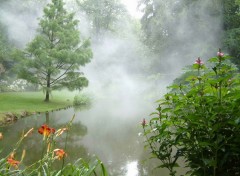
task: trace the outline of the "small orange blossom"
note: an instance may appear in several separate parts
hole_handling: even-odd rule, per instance
[[[56,156],[59,160],[63,158],[65,156],[67,156],[66,152],[62,149],[55,149],[54,151]]]
[[[47,137],[52,133],[54,134],[55,133],[55,129],[53,128],[51,128],[47,125],[45,124],[41,126],[38,130],[38,132],[44,136],[44,137],[48,136]]]
[[[8,156],[7,161],[9,165],[15,167],[13,168],[17,169],[19,164],[20,164],[20,161],[14,160],[14,153],[11,153],[9,157]]]

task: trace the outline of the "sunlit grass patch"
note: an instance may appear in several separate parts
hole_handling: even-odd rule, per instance
[[[74,93],[73,93],[66,91],[55,91],[51,93],[50,102],[44,102],[44,98],[45,96],[43,92],[14,92],[0,93],[0,116],[1,118],[1,114],[8,113],[8,112],[15,113],[19,113],[27,111],[28,112],[41,112],[50,111],[56,109],[65,108],[63,107],[71,106],[73,102]]]

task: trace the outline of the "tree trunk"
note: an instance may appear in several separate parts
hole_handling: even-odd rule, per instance
[[[47,77],[47,85],[46,92],[46,96],[44,101],[47,102],[49,102],[49,98],[50,86],[50,74],[48,74]]]
[[[46,114],[46,124],[49,124],[49,112],[46,112],[45,116]]]
[[[45,100],[43,101],[48,102],[49,102],[49,90],[46,90],[46,93]]]

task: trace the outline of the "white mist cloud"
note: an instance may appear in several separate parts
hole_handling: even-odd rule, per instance
[[[124,5],[125,5],[131,16],[132,16],[139,19],[141,18],[143,14],[138,8],[138,1],[140,0],[121,0]]]
[[[130,25],[127,30],[123,28],[118,29],[126,36],[120,36],[109,35],[104,37],[99,45],[94,43],[92,45],[94,56],[91,62],[81,69],[89,80],[89,86],[84,90],[92,93],[94,97],[93,107],[88,111],[86,110],[79,113],[76,118],[88,126],[88,134],[81,142],[88,148],[91,153],[97,153],[101,160],[117,162],[126,162],[129,157],[133,161],[139,159],[139,155],[142,151],[142,143],[139,145],[137,137],[139,123],[142,119],[147,117],[155,108],[154,101],[158,99],[165,91],[166,86],[175,78],[180,75],[182,68],[186,65],[193,63],[200,54],[204,54],[203,59],[207,58],[208,55],[212,55],[219,46],[219,34],[221,31],[221,17],[208,15],[209,0],[203,0],[200,2],[194,2],[189,8],[189,13],[198,11],[199,19],[203,21],[205,26],[200,30],[195,27],[192,16],[186,15],[179,19],[177,25],[172,23],[171,28],[174,28],[174,36],[179,45],[169,46],[164,54],[153,56],[149,54],[144,56],[145,51],[136,34]],[[17,45],[23,47],[32,39],[36,33],[38,22],[37,18],[42,15],[42,7],[33,3],[30,9],[27,10],[21,6],[21,0],[7,1],[1,8],[0,19],[8,28],[9,36]],[[80,21],[80,30],[85,37],[89,36],[89,23],[83,15],[76,9],[70,6],[69,9],[77,12],[77,17]],[[161,73],[150,76],[144,68],[150,65],[146,62],[152,63],[158,70],[155,72]],[[66,120],[66,117],[71,117],[74,112],[66,112],[61,120]],[[212,53],[205,52],[206,46],[213,48]],[[137,163],[135,161],[132,166],[135,171]],[[132,156],[123,156],[127,152]],[[135,174],[129,170],[128,175]],[[183,57],[188,53],[188,58]],[[171,14],[173,12],[169,11],[167,13]],[[127,27],[123,24],[122,27]],[[132,1],[130,0],[125,3]]]
[[[87,77],[90,81],[90,85],[88,89],[99,92],[105,96],[115,97],[115,99],[122,98],[123,103],[127,97],[135,98],[143,93],[150,94],[155,91],[161,94],[168,84],[181,73],[181,69],[186,65],[193,63],[199,55],[205,59],[212,55],[219,46],[219,33],[221,33],[221,17],[212,15],[209,9],[211,3],[207,0],[201,1],[194,1],[178,20],[178,24],[170,24],[170,28],[174,30],[174,35],[177,44],[167,48],[164,54],[153,56],[148,54],[144,56],[144,48],[134,30],[132,29],[134,24],[121,22],[119,26],[122,35],[117,36],[111,35],[103,37],[101,45],[93,43],[93,49],[94,57],[91,63],[82,68]],[[32,40],[35,35],[39,20],[37,18],[41,17],[43,12],[43,8],[47,1],[25,1],[29,2],[23,5],[20,0],[11,0],[6,2],[1,6],[0,20],[7,26],[9,37],[16,45],[24,48],[27,43]],[[76,4],[70,4],[75,1],[66,1],[68,9],[76,13],[76,18],[80,20],[79,27],[82,35],[87,39],[90,35],[90,24],[87,19],[79,9]],[[159,72],[160,76],[156,75],[147,79],[148,73],[145,72],[150,63],[159,69],[154,72]],[[122,0],[133,13],[137,7],[137,0],[132,1]],[[199,22],[203,24],[202,29],[198,30],[193,17],[189,14],[197,14]],[[213,49],[211,54],[205,50],[206,46]],[[173,14],[172,10],[170,7],[166,14]]]
[[[169,35],[172,39],[171,45],[165,48],[164,52],[156,56],[160,59],[155,59],[154,65],[159,65],[159,71],[165,75],[169,75],[167,79],[172,79],[175,77],[180,76],[182,68],[186,66],[194,63],[197,57],[201,57],[205,61],[209,58],[214,56],[218,50],[221,45],[222,23],[222,17],[217,8],[212,1],[206,0],[192,1],[188,3],[188,6],[184,5],[184,9],[180,11],[179,16],[174,16],[174,10],[176,10],[174,6],[164,9],[165,11],[161,12],[166,14],[166,20],[161,21],[170,32]],[[175,5],[181,7],[183,6],[182,1],[181,0]],[[216,11],[218,10],[218,12],[213,12]]]
[[[21,0],[9,0],[2,4],[1,8],[0,17],[0,21],[7,27],[8,31],[8,36],[11,41],[17,46],[23,48],[24,48],[27,43],[32,40],[36,33],[36,30],[38,26],[38,22],[37,18],[39,18],[42,14],[44,3],[41,3],[37,1],[25,1],[25,5]]]
[[[23,4],[22,0],[10,0],[1,4],[0,20],[7,28],[9,38],[16,46],[21,48],[25,48],[26,44],[30,42],[34,38],[37,33],[37,29],[39,28],[39,20],[43,15],[43,10],[46,5],[50,0],[34,0],[36,1],[26,0]],[[76,2],[67,0],[65,6],[70,12],[75,12],[75,18],[79,20],[79,29],[81,32],[81,36],[85,36],[86,38],[90,35],[89,32],[89,24],[84,15],[78,9]]]

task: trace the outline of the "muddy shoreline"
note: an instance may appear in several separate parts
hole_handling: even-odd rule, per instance
[[[37,114],[41,114],[50,112],[63,110],[66,109],[73,107],[74,106],[68,106],[66,107],[57,109],[49,110],[51,111],[37,112],[32,112],[24,111],[19,113],[15,113],[9,112],[1,114],[2,116],[2,120],[0,120],[0,126],[10,125],[11,124],[22,118],[23,118],[33,115]]]

